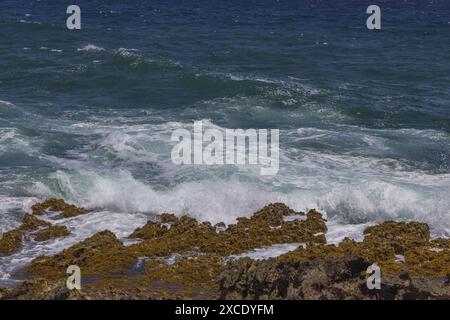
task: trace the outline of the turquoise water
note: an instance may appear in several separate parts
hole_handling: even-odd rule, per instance
[[[123,236],[144,222],[149,214],[165,212],[186,213],[202,220],[233,222],[236,217],[248,215],[269,202],[281,201],[298,210],[316,208],[325,212],[332,221],[351,230],[355,225],[388,219],[425,221],[436,235],[450,234],[450,7],[447,1],[376,2],[382,9],[382,31],[369,31],[366,27],[366,9],[369,4],[362,1],[266,1],[198,1],[193,4],[177,1],[128,1],[124,4],[101,1],[77,1],[82,11],[82,31],[68,31],[65,26],[67,1],[32,1],[2,0],[0,8],[0,232],[15,227],[31,204],[47,197],[61,197],[73,203],[95,209],[98,215],[65,222],[75,234],[66,241],[27,246],[14,258],[24,261],[37,254],[54,252],[98,230],[108,228]],[[190,128],[196,120],[203,120],[207,128],[280,128],[280,170],[276,176],[261,176],[253,166],[176,166],[170,159],[172,131],[178,128]],[[12,262],[4,260],[0,271],[7,275]]]

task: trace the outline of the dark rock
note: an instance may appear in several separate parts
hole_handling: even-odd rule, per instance
[[[405,281],[397,277],[382,277],[382,285],[380,290],[368,290],[365,278],[361,276],[371,263],[360,256],[348,255],[328,255],[305,262],[291,263],[279,262],[275,259],[270,259],[266,261],[255,261],[248,259],[243,259],[230,263],[222,274],[220,280],[220,299],[227,299],[348,299],[450,299],[450,289],[443,286],[441,281],[437,280],[416,278],[412,281]]]

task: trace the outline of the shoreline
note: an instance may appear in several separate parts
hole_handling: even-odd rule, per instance
[[[23,269],[24,282],[12,288],[0,288],[0,299],[255,299],[448,299],[450,295],[450,239],[441,238],[431,239],[429,227],[426,223],[387,221],[364,228],[362,242],[346,238],[337,244],[326,243],[327,223],[318,211],[296,212],[281,203],[272,203],[247,218],[238,218],[236,223],[227,226],[223,223],[200,222],[188,216],[177,217],[167,213],[160,215],[158,221],[149,221],[128,235],[126,246],[112,231],[102,231],[51,256],[41,256],[34,259]],[[49,199],[32,206],[32,212],[25,215],[21,225],[15,229],[5,232],[0,240],[0,256],[10,255],[20,250],[24,241],[44,241],[66,237],[71,233],[68,228],[50,223],[59,219],[91,214],[89,210],[68,204],[60,199]],[[366,283],[366,269],[374,263],[381,268],[381,290],[368,290]],[[81,290],[69,291],[66,286],[68,265],[78,265],[81,270]],[[260,260],[248,258],[254,253],[273,247],[279,250]]]

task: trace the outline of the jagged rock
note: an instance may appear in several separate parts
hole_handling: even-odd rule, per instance
[[[36,242],[37,241],[44,241],[55,238],[62,237],[66,236],[70,234],[70,232],[66,226],[54,226],[52,225],[43,231],[39,232],[35,237]]]
[[[220,283],[220,299],[227,299],[357,299],[450,299],[450,287],[444,285],[443,279],[431,279],[415,278],[410,281],[405,281],[398,277],[382,277],[381,290],[368,290],[364,274],[370,262],[361,256],[344,254],[340,256],[332,255],[316,258],[306,262],[280,262],[275,259],[271,259],[264,261],[255,261],[248,259],[242,259],[229,264],[221,276]]]
[[[48,211],[57,212],[61,212],[64,218],[68,218],[77,216],[83,214],[88,213],[89,210],[82,208],[77,207],[71,204],[67,204],[63,199],[50,198],[40,203],[35,204],[31,207],[33,215],[42,215]]]
[[[184,298],[211,299],[215,298],[232,299],[434,299],[449,297],[450,267],[450,239],[430,239],[428,225],[421,223],[387,222],[366,229],[364,239],[360,243],[346,238],[338,245],[327,245],[325,235],[327,230],[325,221],[319,212],[311,210],[306,213],[297,212],[280,203],[274,203],[263,208],[250,217],[237,219],[237,223],[227,226],[220,224],[213,226],[208,222],[201,223],[188,216],[177,217],[172,214],[162,214],[157,221],[150,221],[130,234],[129,238],[142,240],[126,247],[111,231],[103,231],[53,256],[35,258],[26,269],[34,278],[13,289],[0,291],[0,295],[13,299],[50,297],[54,299],[173,299]],[[0,250],[18,250],[23,234],[35,236],[35,240],[44,240],[50,237],[67,235],[68,230],[60,226],[54,226],[31,215],[26,215],[20,227],[5,234],[0,243]],[[239,254],[248,250],[280,243],[304,243],[296,249],[271,260],[256,261],[249,258],[229,259],[230,255]],[[44,214],[47,210],[64,212],[68,215],[79,214],[85,210],[66,204],[61,200],[51,199],[33,207],[34,214]],[[82,273],[82,292],[68,292],[62,281],[67,278],[66,270],[69,265],[79,265]],[[366,268],[375,262],[382,268],[382,290],[368,290],[366,283]],[[402,255],[405,259],[401,263],[395,260],[396,255]]]
[[[20,230],[10,230],[12,231],[5,232],[0,240],[0,256],[3,256],[10,255],[20,250],[20,249],[22,245],[22,240],[23,232]]]
[[[216,228],[209,223],[198,223],[195,219],[185,216],[178,218],[172,215],[165,214],[160,221],[151,221],[141,228],[136,229],[128,238],[139,238],[145,241],[131,246],[131,250],[139,252],[141,256],[159,256],[190,251],[196,251],[213,254],[224,255],[237,254],[249,250],[278,243],[300,242],[308,244],[323,243],[327,242],[323,234],[326,230],[326,226],[321,214],[313,210],[306,214],[306,220],[285,221],[284,217],[295,214],[304,215],[303,213],[298,213],[279,203],[269,205],[257,212],[251,218],[240,218],[236,224],[229,225],[226,229],[217,232]]]
[[[19,286],[11,289],[5,289],[2,297],[1,295],[0,300],[60,300],[83,299],[83,298],[79,291],[75,290],[69,290],[66,285],[66,281],[50,281],[43,279],[38,279],[30,281],[26,281]]]
[[[358,254],[370,261],[379,265],[385,275],[394,276],[403,270],[409,273],[413,276],[444,277],[450,273],[450,239],[438,239],[430,241],[428,227],[426,224],[414,222],[408,223],[391,221],[375,226],[367,228],[365,232],[365,236],[362,242],[358,242],[348,239],[344,239],[338,246],[332,245],[320,245],[310,246],[306,248],[300,247],[293,251],[279,257],[278,260],[285,262],[292,261],[307,261],[317,257],[333,254],[341,255],[345,253],[350,254]],[[404,255],[404,261],[401,262],[396,259],[396,254]]]
[[[394,253],[403,255],[409,249],[413,247],[422,246],[430,241],[430,234],[429,227],[426,223],[412,222],[407,223],[403,222],[386,221],[378,225],[368,227],[364,231],[365,236],[364,241],[367,243],[374,243],[378,245],[382,244],[387,247],[390,247]]]
[[[33,231],[38,229],[38,228],[51,226],[51,224],[45,221],[41,220],[30,214],[26,214],[23,218],[22,223],[19,229],[23,231]]]
[[[38,232],[35,239],[38,241],[42,241],[70,234],[69,230],[63,226],[55,226],[45,221],[41,220],[30,214],[27,214],[23,217],[21,225],[17,228],[4,233],[2,238],[0,240],[0,256],[4,256],[13,254],[17,252],[21,249],[23,236],[27,233],[40,229],[44,229],[42,231]]]
[[[60,253],[50,257],[42,256],[33,260],[26,270],[33,275],[48,279],[56,279],[66,277],[66,271],[68,266],[73,265],[77,265],[81,268],[84,275],[108,275],[121,274],[131,265],[135,262],[136,257],[125,249],[126,248],[117,238],[112,232],[106,230],[98,233],[87,239],[69,248],[64,250]]]

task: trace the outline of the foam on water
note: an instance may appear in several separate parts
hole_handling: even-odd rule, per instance
[[[328,244],[333,244],[337,245],[346,237],[354,240],[359,242],[363,240],[364,236],[363,231],[368,227],[375,224],[374,222],[371,222],[359,224],[347,224],[339,223],[336,218],[331,220],[327,222],[327,232],[325,233],[326,239]]]
[[[4,106],[6,107],[10,106],[14,106],[14,104],[8,101],[2,100],[0,100],[0,106]]]
[[[9,152],[19,151],[24,152],[27,154],[31,154],[35,149],[31,145],[29,140],[21,134],[17,128],[8,128],[4,127],[0,129],[0,156],[5,153],[11,153]]]
[[[47,220],[56,225],[64,225],[72,232],[69,236],[50,240],[42,242],[36,242],[29,239],[25,239],[21,251],[10,256],[0,257],[0,280],[11,280],[11,275],[25,266],[33,259],[38,256],[45,255],[52,255],[103,230],[109,230],[116,234],[119,239],[126,237],[135,229],[145,224],[151,217],[143,214],[129,213],[121,213],[107,211],[93,212],[88,214],[58,221]]]
[[[180,214],[190,214],[202,220],[233,222],[236,217],[248,215],[271,201],[282,201],[299,211],[314,208],[327,212],[331,216],[338,216],[348,223],[375,221],[386,219],[416,219],[430,223],[437,232],[445,234],[449,232],[448,216],[450,181],[450,174],[432,174],[413,167],[407,162],[395,159],[347,153],[337,154],[294,146],[281,150],[279,174],[273,177],[260,177],[258,168],[250,166],[175,166],[170,159],[170,137],[173,130],[180,128],[192,129],[192,123],[172,122],[157,124],[129,124],[125,121],[113,125],[106,122],[75,123],[53,126],[62,132],[82,136],[95,136],[84,149],[70,151],[70,158],[49,155],[35,149],[31,150],[29,139],[23,136],[14,128],[3,128],[2,147],[8,146],[8,151],[12,150],[8,143],[14,139],[14,147],[22,146],[27,153],[34,154],[64,169],[52,173],[45,179],[40,179],[28,188],[30,196],[59,196],[84,206],[124,211],[141,212],[149,211],[157,213],[171,211]],[[365,130],[361,136],[378,150],[386,149],[386,143],[379,135],[415,135],[425,139],[446,141],[448,134],[433,130],[425,130],[421,136],[417,130]],[[290,130],[282,130],[280,135],[289,141],[304,137],[317,141],[339,133],[328,129],[302,128],[296,136]],[[152,164],[154,172],[141,177],[134,167]],[[204,128],[224,129],[209,121],[204,120]],[[102,169],[120,161],[121,165],[112,172]],[[170,184],[154,184],[158,181],[170,181]],[[155,176],[149,181],[148,176]]]
[[[88,171],[69,173],[59,170],[53,177],[53,188],[37,183],[31,191],[41,196],[61,196],[80,205],[126,212],[173,212],[179,215],[188,214],[202,221],[233,223],[236,217],[249,215],[270,202],[283,202],[297,210],[306,210],[312,207],[325,212],[331,217],[339,217],[343,223],[361,223],[386,219],[417,220],[429,223],[435,233],[448,234],[449,230],[447,189],[445,184],[450,182],[448,176],[441,177],[438,186],[406,184],[402,185],[391,182],[373,180],[371,181],[363,180],[349,185],[345,180],[341,183],[332,180],[328,180],[328,186],[319,186],[316,190],[310,189],[299,190],[295,188],[287,192],[277,191],[261,183],[240,181],[237,176],[224,180],[203,180],[180,183],[171,188],[157,189],[137,179],[127,171],[123,170],[110,174],[104,174]],[[423,176],[419,176],[420,180],[426,180]],[[438,187],[443,184],[443,188]]]
[[[299,243],[287,243],[285,244],[276,244],[271,246],[259,248],[253,250],[247,251],[243,253],[238,255],[233,255],[229,257],[236,259],[247,257],[256,260],[265,260],[271,258],[277,257],[288,252],[296,249],[300,246],[305,246],[305,244]]]
[[[36,181],[29,191],[31,195],[43,198],[47,196],[59,196],[84,206],[129,212],[173,212],[177,214],[189,214],[203,221],[232,223],[236,217],[249,215],[268,203],[278,201],[283,202],[297,210],[317,209],[326,212],[332,217],[340,217],[343,223],[362,223],[387,219],[414,219],[429,223],[436,233],[448,234],[450,229],[449,206],[450,174],[433,174],[419,169],[400,159],[345,153],[339,154],[295,147],[282,149],[280,156],[280,170],[277,176],[263,177],[256,166],[176,166],[170,160],[171,143],[170,138],[172,131],[179,128],[192,129],[192,123],[170,122],[159,124],[125,124],[77,123],[60,128],[66,132],[81,135],[96,135],[88,147],[71,153],[71,159],[42,155],[45,159],[64,168],[49,175],[48,179]],[[404,134],[405,130],[372,130],[361,135],[365,140],[369,139],[378,151],[386,148],[385,140],[377,138],[381,134]],[[303,128],[300,135],[318,141],[329,135],[328,130]],[[440,132],[427,130],[422,138],[444,141],[448,136]],[[289,140],[298,138],[287,130],[282,130],[281,136]],[[224,129],[209,121],[204,120],[204,128]],[[104,168],[117,163],[122,164],[110,172]],[[151,171],[144,172],[134,169],[151,165]]]
[[[30,207],[34,203],[39,199],[31,197],[12,197],[0,195],[0,235],[4,232],[14,228],[19,225],[19,217],[25,212],[29,211]]]
[[[93,44],[88,44],[83,47],[77,49],[77,51],[87,51],[85,52],[92,51],[105,51],[105,49],[101,47],[97,46]]]

